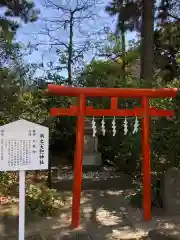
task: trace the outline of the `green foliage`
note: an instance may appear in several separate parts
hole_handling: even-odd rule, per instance
[[[36,88],[31,91],[25,91],[22,96],[19,106],[21,106],[20,117],[24,119],[48,126],[50,130],[50,145],[51,151],[54,151],[58,153],[66,152],[69,156],[73,153],[74,147],[75,123],[75,119],[69,117],[53,118],[49,116],[49,112],[51,107],[68,107],[71,103],[70,98],[64,97],[59,97],[49,96],[44,88],[40,89]]]
[[[50,127],[50,146],[55,150],[61,151],[68,152],[69,155],[72,154],[74,147],[75,119],[67,117],[63,118],[53,118],[49,116],[49,112],[51,107],[68,107],[71,103],[71,99],[66,97],[59,97],[49,96],[46,91],[47,86],[46,79],[39,79],[31,85],[28,84],[27,74],[25,66],[24,69],[20,69],[16,72],[15,70],[11,70],[7,68],[0,69],[0,81],[1,85],[0,92],[0,125],[6,124],[13,121],[17,120],[21,118],[40,124]],[[51,75],[49,76],[53,77],[54,82],[59,83],[59,75]],[[33,67],[32,65],[30,71],[33,71]],[[71,149],[69,151],[66,149]]]
[[[165,82],[171,81],[172,79],[177,78],[180,76],[180,66],[178,61],[180,54],[179,55],[180,43],[180,27],[178,22],[171,22],[165,24],[157,30],[155,32],[155,46],[154,50],[155,56],[155,60],[156,66],[161,70],[159,71],[158,72],[158,76],[161,76]]]
[[[116,28],[120,30],[123,24],[126,30],[130,30],[131,31],[135,29],[140,29],[140,21],[139,21],[141,14],[140,9],[142,2],[143,1],[125,1],[125,2],[122,0],[112,0],[106,8],[106,11],[112,16],[117,15],[118,17]]]
[[[0,114],[0,124],[4,124],[14,120],[17,119],[18,112],[17,109],[20,93],[20,83],[16,73],[12,71],[11,71],[7,68],[0,68]]]
[[[30,92],[25,92],[22,94],[21,103],[21,112],[20,117],[27,120],[32,121],[34,121],[40,124],[43,123],[44,125],[47,121],[48,117],[48,111],[47,107],[48,103],[48,99],[44,92],[44,90],[38,89],[35,91]]]
[[[120,85],[125,87],[125,86],[129,87],[131,83],[129,82],[128,77],[124,83],[120,80],[122,80],[122,73],[121,66],[118,62],[113,62],[109,60],[110,61],[93,61],[88,65],[86,66],[84,71],[78,77],[76,81],[80,85],[88,87],[120,87]]]
[[[26,182],[26,199],[28,210],[32,212],[34,214],[38,216],[53,216],[57,214],[58,214],[58,208],[64,204],[64,203],[60,198],[57,193],[55,189],[50,189],[43,185],[37,186],[34,184],[28,184],[28,182]],[[11,201],[10,199],[17,198],[18,196],[18,178],[16,174],[17,173],[0,173],[0,196],[4,196],[9,197],[9,202]]]
[[[26,199],[28,208],[36,215],[39,216],[53,216],[57,214],[58,213],[58,209],[60,204],[60,199],[59,201],[57,193],[55,189],[50,189],[46,187],[37,187],[33,185],[30,185],[27,190],[27,194]]]
[[[3,196],[8,196],[13,194],[14,190],[17,186],[15,183],[17,182],[17,178],[15,173],[5,173],[1,172],[0,175],[0,195]],[[16,192],[16,189],[15,191]]]
[[[108,59],[110,61],[106,62],[110,65],[112,62],[117,63],[116,68],[120,68],[121,76],[122,74],[123,69],[122,63],[123,65],[123,58],[124,56],[124,59],[126,67],[125,71],[129,70],[126,68],[130,65],[128,64],[133,64],[136,59],[140,57],[140,49],[139,44],[140,43],[131,41],[130,44],[128,51],[126,51],[126,53],[123,57],[123,46],[122,42],[119,36],[116,35],[111,32],[108,32],[107,37],[107,39],[98,50],[98,54],[100,57],[104,57]],[[95,60],[96,64],[98,61],[96,62]],[[103,64],[105,63],[104,61]]]
[[[19,24],[16,20],[17,17],[19,21],[19,19],[26,23],[36,21],[39,13],[39,10],[35,9],[35,6],[33,2],[29,3],[29,1],[23,0],[22,3],[18,0],[1,0],[0,5],[1,16],[0,17],[0,53],[1,57],[0,62],[0,67],[1,67],[10,59],[14,59],[20,47],[18,44],[13,41],[15,37],[17,29],[19,28]]]
[[[179,126],[179,119],[180,115],[179,104],[179,100],[180,99],[177,98],[173,99],[158,99],[152,101],[151,103],[155,106],[166,109],[170,108],[175,110],[175,116],[173,119],[161,118],[160,119],[151,121],[151,138],[152,144],[151,142],[152,160],[152,168],[153,170],[157,170],[158,172],[162,172],[166,171],[169,167],[175,166],[176,167],[180,167],[180,152],[179,143],[180,145],[179,139],[180,135]],[[166,85],[165,87],[175,87],[179,88],[180,84],[178,80],[175,80],[171,83]]]
[[[106,8],[106,11],[112,16],[117,15],[117,22],[116,24],[117,32],[122,32],[122,25],[126,31],[131,30],[135,30],[141,33],[141,78],[147,81],[151,82],[153,73],[153,68],[155,68],[156,76],[157,77],[161,76],[165,82],[170,81],[180,76],[180,69],[178,61],[179,57],[179,23],[180,5],[178,1],[173,0],[165,1],[167,0],[156,1],[154,2],[157,7],[155,12],[154,10],[153,1],[149,1],[143,5],[144,2],[141,0],[129,1],[116,0],[112,0]],[[158,26],[153,35],[153,21],[155,24],[155,20]],[[156,15],[153,20],[153,12]],[[153,40],[154,42],[154,52],[153,49]],[[154,62],[156,64],[153,66]],[[146,57],[148,54],[148,58]]]

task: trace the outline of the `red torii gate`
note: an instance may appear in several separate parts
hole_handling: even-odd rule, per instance
[[[51,108],[50,113],[53,116],[77,116],[76,139],[76,146],[74,162],[74,178],[73,191],[72,214],[72,227],[75,228],[79,226],[80,222],[80,202],[82,183],[82,165],[84,141],[84,116],[135,116],[142,117],[142,144],[143,166],[143,198],[144,220],[147,221],[151,220],[151,178],[150,155],[150,125],[149,116],[165,116],[174,117],[174,111],[170,110],[157,109],[156,107],[149,107],[149,98],[159,98],[176,97],[179,90],[174,88],[152,89],[114,88],[85,88],[64,86],[52,84],[48,84],[48,92],[54,95],[77,97],[78,99],[78,106],[72,106],[69,108]],[[111,97],[111,105],[110,109],[95,109],[92,107],[86,106],[86,97]],[[141,107],[136,107],[133,109],[118,109],[118,98],[141,98]]]

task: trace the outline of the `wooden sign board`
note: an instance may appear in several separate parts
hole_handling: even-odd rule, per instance
[[[48,169],[48,156],[49,134],[49,129],[46,127],[24,120],[20,120],[13,122],[0,127],[0,171],[12,171],[41,170]]]

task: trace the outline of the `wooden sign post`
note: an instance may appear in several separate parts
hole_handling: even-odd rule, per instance
[[[25,120],[19,120],[0,127],[0,154],[1,152],[0,161],[0,171],[19,171],[19,240],[25,240],[25,171],[36,170],[43,170],[48,169],[48,154],[49,136],[49,132],[48,128]]]

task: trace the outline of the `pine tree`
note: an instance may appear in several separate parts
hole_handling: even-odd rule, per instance
[[[119,30],[121,26],[122,21],[123,22],[126,29],[127,30],[135,30],[139,32],[141,32],[141,72],[140,77],[146,81],[146,82],[150,82],[152,81],[153,73],[153,46],[154,20],[154,0],[112,0],[111,4],[105,9],[112,15],[118,15],[117,26]]]
[[[8,56],[12,56],[14,52],[18,51],[18,44],[13,44],[12,41],[14,39],[16,32],[19,27],[19,22],[15,21],[16,17],[20,18],[23,22],[27,23],[29,22],[36,21],[37,19],[38,13],[39,13],[37,9],[35,9],[35,6],[33,2],[30,3],[24,0],[1,0],[0,5],[0,56],[1,54],[0,66],[10,57]]]

